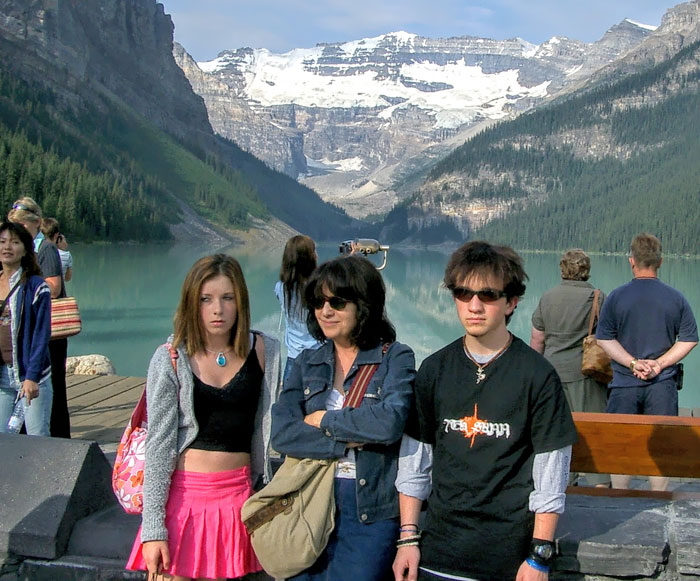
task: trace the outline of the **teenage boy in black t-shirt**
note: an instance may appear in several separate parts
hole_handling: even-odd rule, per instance
[[[394,567],[396,581],[421,579],[546,580],[554,551],[553,541],[559,513],[563,512],[572,442],[576,440],[575,429],[559,378],[550,363],[505,328],[525,289],[526,275],[520,258],[511,248],[470,241],[453,253],[445,272],[444,284],[452,292],[459,318],[467,334],[424,360],[416,378],[416,405],[406,431],[433,448],[432,489],[430,493],[425,529],[418,545],[417,523],[422,501],[402,490],[415,490],[416,474],[400,474],[397,479],[401,511],[401,537]],[[402,488],[402,481],[412,481],[414,488]]]

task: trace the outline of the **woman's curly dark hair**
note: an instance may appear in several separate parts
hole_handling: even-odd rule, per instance
[[[357,323],[352,331],[350,339],[352,343],[361,349],[370,349],[381,343],[395,341],[396,335],[394,327],[387,317],[385,309],[385,287],[381,275],[368,259],[357,256],[335,258],[322,264],[313,272],[305,288],[304,296],[307,307],[311,304],[314,298],[322,297],[324,288],[330,293],[354,303],[357,308]],[[313,337],[321,341],[327,340],[317,320],[313,309],[309,308],[307,323],[309,331]]]

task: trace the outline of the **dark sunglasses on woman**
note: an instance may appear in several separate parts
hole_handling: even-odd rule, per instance
[[[317,310],[322,309],[326,302],[330,305],[331,309],[338,311],[344,310],[350,301],[346,299],[337,296],[329,297],[322,295],[318,296],[314,296],[309,305],[312,309]]]

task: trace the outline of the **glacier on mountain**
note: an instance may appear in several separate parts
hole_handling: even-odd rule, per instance
[[[298,48],[279,55],[264,49],[240,48],[221,52],[216,59],[199,63],[179,61],[194,89],[205,101],[212,127],[276,169],[292,175],[356,216],[385,211],[409,193],[411,177],[485,125],[517,115],[560,93],[565,88],[580,81],[642,41],[651,29],[626,20],[611,28],[598,42],[589,44],[559,36],[537,45],[518,38],[496,40],[471,36],[433,39],[402,31],[348,42],[320,44],[312,48]],[[365,195],[372,198],[371,205],[360,198]]]

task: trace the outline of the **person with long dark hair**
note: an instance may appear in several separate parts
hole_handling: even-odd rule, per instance
[[[278,452],[297,458],[338,459],[334,489],[336,507],[335,526],[325,550],[311,567],[292,579],[322,581],[382,581],[392,578],[391,568],[399,526],[398,496],[394,485],[402,436],[413,398],[414,354],[410,348],[395,341],[395,331],[385,312],[385,288],[380,274],[366,258],[356,256],[333,259],[321,265],[311,276],[305,288],[305,301],[309,308],[308,323],[310,333],[324,344],[316,350],[304,350],[294,365],[277,403],[272,409],[272,445]],[[364,374],[364,366],[379,364],[358,407],[344,407],[357,377]]]
[[[239,263],[232,256],[217,254],[199,259],[186,276],[174,320],[174,334],[154,354],[149,367],[147,382],[148,435],[146,440],[142,524],[127,564],[129,570],[143,570],[175,580],[236,578],[261,569],[240,516],[241,508],[258,480],[267,481],[271,476],[269,457],[269,412],[279,387],[280,357],[278,340],[250,330],[250,311],[246,283]]]
[[[23,197],[15,201],[8,215],[8,220],[22,224],[28,230],[32,237],[38,263],[41,271],[41,275],[45,280],[51,292],[51,298],[65,298],[66,293],[60,256],[56,247],[50,240],[46,239],[41,229],[43,217],[41,207],[31,197]],[[51,381],[53,393],[53,400],[51,411],[50,435],[54,437],[70,438],[70,420],[67,401],[66,370],[67,348],[67,338],[53,339],[49,344],[49,352],[51,364]]]
[[[303,302],[303,293],[305,285],[317,265],[317,256],[314,242],[310,237],[303,235],[296,235],[289,239],[285,245],[279,277],[274,289],[282,310],[285,320],[285,343],[287,350],[287,359],[284,371],[285,382],[296,359],[304,349],[314,349],[320,345],[319,341],[310,334],[307,325],[308,311]]]
[[[48,436],[52,404],[51,367],[48,348],[50,333],[50,291],[41,274],[36,258],[32,236],[22,225],[11,222],[3,222],[0,226],[0,298],[2,306],[0,312],[0,432],[5,432],[16,401],[24,401],[26,434]]]

